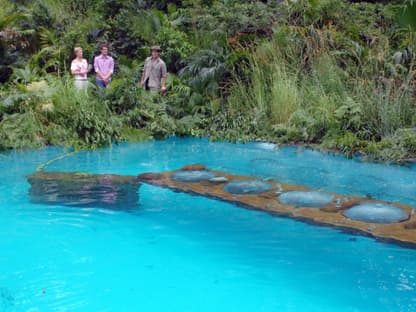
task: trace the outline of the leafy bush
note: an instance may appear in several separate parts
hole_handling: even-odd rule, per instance
[[[34,112],[26,112],[21,114],[17,113],[9,115],[7,114],[3,116],[0,125],[0,150],[12,149],[29,148],[27,147],[33,148],[42,146],[45,144],[45,140],[43,136],[43,127],[40,121],[35,116]]]
[[[161,28],[156,37],[155,42],[159,44],[162,48],[162,52],[161,56],[166,63],[169,72],[177,73],[184,65],[186,59],[188,59],[195,48],[193,46],[189,41],[185,33],[179,31],[171,27],[165,27],[167,26]]]
[[[73,128],[77,134],[79,141],[77,145],[85,146],[94,148],[107,145],[111,145],[112,141],[119,140],[121,123],[115,116],[105,116],[105,114],[97,114],[96,112],[85,109],[78,109],[73,116],[69,126]]]

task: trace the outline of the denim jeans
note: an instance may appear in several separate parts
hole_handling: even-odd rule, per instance
[[[98,87],[102,88],[106,88],[105,82],[103,80],[96,78],[96,83]],[[108,85],[111,81],[111,78],[108,83]]]

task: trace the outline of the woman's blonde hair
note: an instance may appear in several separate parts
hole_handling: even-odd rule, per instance
[[[75,56],[78,52],[79,51],[83,49],[80,47],[76,47],[75,46],[74,51]]]

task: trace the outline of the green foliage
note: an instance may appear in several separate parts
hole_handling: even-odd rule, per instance
[[[204,34],[212,33],[219,34],[224,34],[228,36],[232,36],[239,33],[254,34],[262,36],[268,36],[271,32],[271,27],[274,16],[274,6],[269,6],[259,1],[209,1],[213,4],[201,3],[195,3],[189,8],[178,10],[174,15],[175,23],[184,29],[194,29]]]
[[[209,135],[212,140],[227,140],[233,142],[241,141],[246,142],[250,140],[253,140],[265,138],[269,129],[265,127],[265,116],[259,112],[250,115],[240,111],[228,110],[229,111],[220,112],[210,118],[208,122],[209,126],[205,129],[205,134]]]
[[[140,129],[124,126],[121,130],[121,139],[126,141],[133,142],[138,142],[147,140],[151,138],[151,136],[150,132]]]
[[[327,139],[324,145],[326,147],[334,149],[334,148],[344,154],[348,157],[352,157],[356,154],[362,154],[365,149],[367,145],[367,141],[362,140],[358,138],[355,134],[350,131],[345,131],[342,136],[338,136],[331,140]]]
[[[38,120],[33,111],[29,111],[24,113],[16,113],[9,115],[8,114],[4,115],[0,123],[0,150],[12,149],[29,148],[27,147],[33,148],[42,146],[46,143],[43,137],[43,129],[41,122]]]
[[[183,66],[185,60],[189,58],[194,49],[193,45],[189,41],[185,33],[179,31],[170,27],[162,27],[157,36],[155,40],[156,43],[159,43],[162,49],[162,59],[166,62],[167,66],[169,72],[178,72]]]
[[[298,1],[290,1],[287,9],[288,11],[288,17],[291,22],[299,23],[307,25],[316,24],[322,24],[328,21],[334,20],[340,18],[342,14],[340,8],[346,4],[340,0],[300,0]]]
[[[48,144],[73,146],[77,148],[95,148],[123,140],[140,140],[151,137],[163,138],[172,135],[208,136],[212,139],[236,141],[265,140],[283,143],[319,144],[351,156],[359,154],[375,160],[404,162],[416,156],[415,131],[416,39],[414,23],[415,1],[374,1],[370,2],[338,0],[259,1],[213,0],[162,1],[82,0],[55,1],[51,0],[7,1],[0,0],[0,129],[0,149],[35,147]],[[110,42],[110,52],[116,61],[116,70],[109,88],[102,90],[90,85],[86,92],[76,90],[67,75],[75,46],[82,46],[87,61],[91,64],[101,42]],[[145,92],[139,84],[144,58],[150,55],[150,45],[161,45],[161,56],[168,65],[168,92],[163,95]]]
[[[356,132],[360,131],[364,125],[362,107],[351,98],[347,97],[344,104],[338,108],[335,112],[335,117],[341,129],[345,131],[347,130],[351,131]]]
[[[69,143],[73,145],[77,148],[96,148],[102,146],[109,145],[114,141],[120,140],[120,131],[122,124],[120,118],[112,115],[106,104],[99,101],[97,96],[76,90],[73,86],[71,80],[65,81],[56,80],[51,82],[51,87],[56,91],[52,93],[50,98],[53,108],[47,115],[50,122],[70,130],[72,139]]]
[[[219,84],[226,74],[227,73],[226,56],[225,49],[217,42],[213,42],[211,49],[205,49],[200,51],[187,60],[187,64],[180,72],[181,77],[188,80],[191,88],[200,94],[210,96],[217,95]]]
[[[416,31],[416,2],[412,0],[406,0],[406,4],[399,14],[399,20],[401,24],[405,27],[409,28],[412,31]]]
[[[271,40],[263,42],[256,48],[242,79],[237,76],[228,101],[229,107],[246,111],[262,112],[267,117],[264,124],[272,130],[267,136],[271,140],[287,143],[291,142],[318,143],[323,142],[324,146],[338,150],[351,157],[355,153],[370,153],[374,159],[388,159],[374,155],[374,147],[388,137],[390,142],[398,129],[414,126],[415,118],[414,93],[409,92],[414,84],[414,55],[407,49],[396,53],[393,59],[391,47],[402,43],[403,36],[396,25],[396,34],[392,26],[398,6],[362,4],[347,5],[342,1],[298,1],[290,5],[286,6],[288,17],[276,30]],[[366,15],[368,19],[374,19],[374,23],[368,28],[368,21],[359,16],[355,25],[343,18],[341,13],[351,17],[357,15],[357,10]],[[347,26],[358,25],[359,33],[352,33]],[[390,38],[385,35],[385,28],[391,32]],[[401,159],[396,155],[390,154],[393,159]],[[406,59],[413,60],[410,64]],[[367,150],[367,145],[373,147]]]
[[[409,161],[414,161],[416,152],[416,132],[414,128],[410,129],[401,129],[397,130],[395,134],[391,136],[384,138],[378,142],[369,142],[365,151],[368,159],[373,160],[385,161],[400,163],[405,163]]]
[[[138,65],[135,63],[130,64],[131,67],[123,65],[119,65],[119,73],[118,77],[114,79],[105,93],[100,93],[100,100],[104,102],[112,111],[118,114],[122,114],[125,113],[139,105],[141,101],[141,95],[143,91],[141,87],[139,87],[138,81],[140,81],[138,76],[138,72],[133,68]]]
[[[106,105],[97,101],[95,97],[75,89],[72,85],[72,81],[56,79],[51,79],[20,86],[20,90],[6,97],[2,109],[5,113],[0,123],[2,130],[1,148],[14,148],[40,146],[44,144],[63,144],[72,145],[77,148],[94,148],[110,144],[120,138],[121,120],[116,116],[112,116]]]
[[[20,12],[14,12],[13,7],[8,3],[4,1],[0,1],[0,5],[2,8],[2,12],[0,15],[0,83],[3,83],[7,81],[13,73],[12,66],[19,61],[20,53],[24,54],[29,44],[26,37],[30,35],[33,30],[26,27],[21,26],[22,23],[29,19],[30,15]]]
[[[86,107],[80,107],[73,112],[71,122],[67,126],[71,127],[77,134],[79,141],[77,145],[90,147],[94,148],[111,144],[113,140],[118,140],[120,136],[119,129],[121,125],[120,120],[113,116],[106,116],[106,113],[97,114],[97,112]]]
[[[140,52],[140,48],[145,44],[147,38],[148,38],[160,28],[160,21],[150,13],[142,12],[142,11],[138,14],[134,14],[136,13],[123,8],[112,20],[110,24],[107,25],[105,35],[106,41],[110,42],[116,53],[132,58],[136,57],[138,52]],[[114,31],[110,30],[114,29]]]

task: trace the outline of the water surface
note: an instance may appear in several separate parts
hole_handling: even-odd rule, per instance
[[[373,239],[343,233],[335,229],[310,225],[288,219],[272,217],[266,213],[248,210],[215,200],[178,193],[148,185],[140,185],[137,209],[106,209],[99,207],[72,207],[31,203],[28,193],[29,186],[24,175],[33,173],[38,165],[62,154],[62,149],[47,148],[41,150],[1,154],[0,162],[0,311],[416,311],[416,250],[378,242]],[[79,171],[133,175],[145,172],[173,170],[190,163],[202,163],[214,169],[304,185],[322,190],[364,196],[416,205],[416,181],[414,168],[365,163],[303,149],[291,148],[274,149],[270,144],[258,143],[243,144],[211,143],[204,139],[172,139],[136,144],[124,144],[92,152],[81,152],[46,166],[47,171]]]

